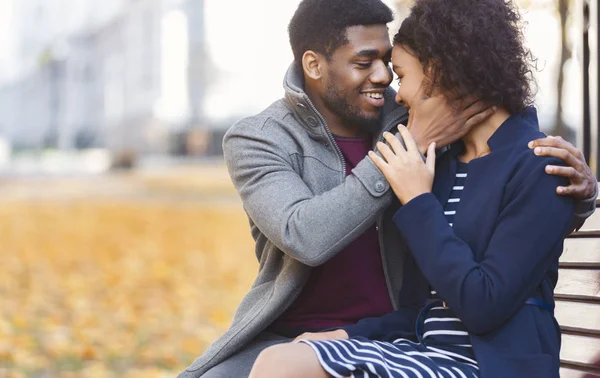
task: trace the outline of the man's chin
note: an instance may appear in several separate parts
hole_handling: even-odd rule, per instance
[[[360,124],[362,129],[366,132],[373,133],[381,131],[383,126],[380,117],[372,119],[363,119],[363,120]]]
[[[380,131],[383,127],[382,122],[383,119],[381,110],[375,114],[371,113],[367,115],[368,114],[363,114],[360,124],[363,129],[364,130],[371,133]]]

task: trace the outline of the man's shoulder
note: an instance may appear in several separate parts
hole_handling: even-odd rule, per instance
[[[286,105],[285,100],[281,99],[276,101],[259,113],[242,119],[233,124],[227,131],[223,140],[223,145],[225,149],[231,140],[237,140],[236,144],[240,143],[253,145],[256,143],[263,144],[276,145],[283,149],[292,148],[298,140],[304,139],[306,133],[303,129],[302,125],[298,122],[292,111]]]
[[[267,129],[271,129],[274,127],[284,126],[289,123],[295,123],[294,119],[290,116],[292,112],[290,110],[286,105],[284,99],[279,99],[260,112],[254,115],[246,117],[234,123],[230,128],[227,133],[228,134],[241,132],[260,133]]]

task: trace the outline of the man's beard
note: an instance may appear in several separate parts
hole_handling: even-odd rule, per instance
[[[370,117],[364,115],[358,107],[351,105],[347,102],[346,98],[342,96],[342,92],[335,84],[330,83],[323,99],[325,106],[341,118],[343,122],[349,125],[357,125],[364,131],[370,133],[379,132],[382,127],[383,112],[380,110],[376,116]]]

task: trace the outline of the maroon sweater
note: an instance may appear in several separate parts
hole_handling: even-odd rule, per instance
[[[377,231],[374,223],[361,235],[334,257],[324,264],[313,269],[310,278],[297,299],[271,326],[270,330],[289,337],[294,337],[306,331],[314,331],[353,324],[363,318],[378,316],[391,312],[393,308],[388,293],[384,276]],[[345,161],[347,175],[366,156],[372,145],[371,139],[336,137],[335,139],[342,152]]]

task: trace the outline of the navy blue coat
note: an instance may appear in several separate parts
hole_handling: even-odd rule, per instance
[[[562,252],[564,239],[571,230],[575,202],[571,198],[557,195],[555,187],[566,184],[566,180],[546,174],[544,169],[547,164],[561,164],[555,159],[535,156],[527,146],[527,142],[543,136],[539,129],[535,109],[531,108],[510,118],[489,138],[490,154],[470,162],[467,180],[452,228],[448,223],[441,204],[445,204],[450,194],[456,171],[456,158],[461,151],[461,144],[456,144],[438,160],[433,190],[414,199],[399,209],[394,218],[408,245],[415,263],[404,284],[403,291],[412,303],[423,302],[427,294],[427,281],[433,286],[470,332],[473,346],[483,378],[559,377],[560,330],[551,311],[524,303],[529,298],[538,298],[553,306],[553,291],[557,280],[559,256]],[[363,336],[373,339],[392,340],[398,337],[407,337],[414,329],[417,307],[407,306],[382,317],[365,319],[353,326],[345,327],[350,336]]]

